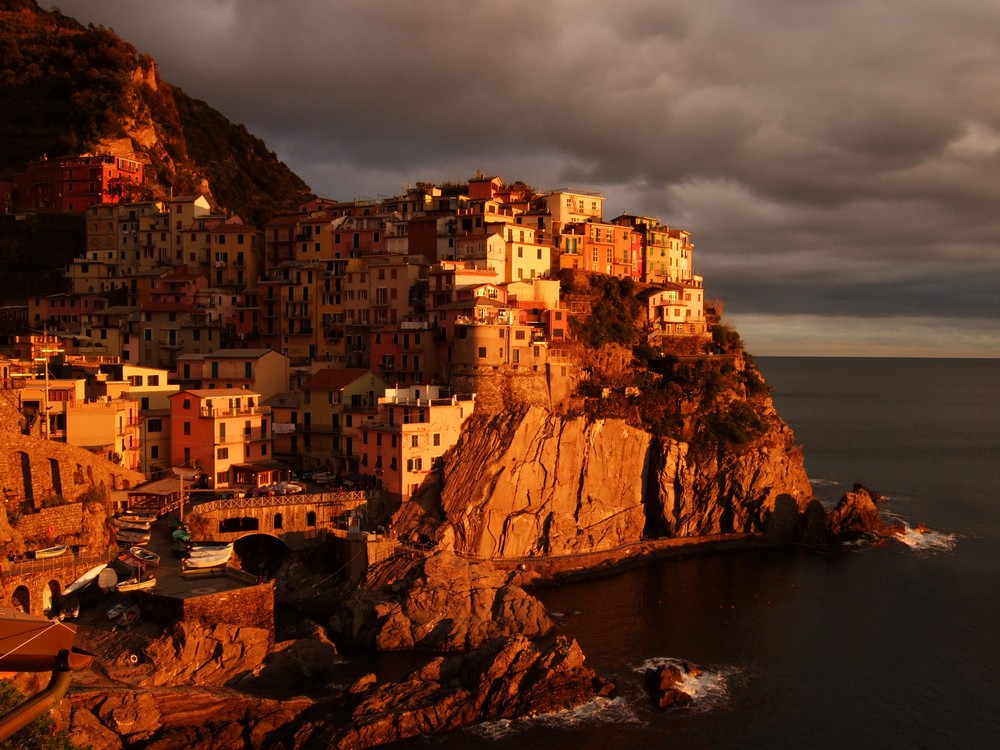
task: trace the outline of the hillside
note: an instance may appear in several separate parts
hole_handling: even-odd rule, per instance
[[[216,204],[258,225],[311,196],[310,188],[243,126],[234,124],[206,103],[189,97],[180,89],[159,78],[155,61],[105,27],[84,26],[57,11],[44,11],[32,0],[0,0],[0,179],[9,179],[29,162],[42,156],[98,151],[102,145],[126,139],[137,153],[147,155],[161,193],[187,194],[201,187],[206,179]]]

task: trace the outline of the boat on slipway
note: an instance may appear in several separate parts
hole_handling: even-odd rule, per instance
[[[160,561],[160,556],[145,547],[139,546],[131,546],[128,551],[129,555],[143,563],[144,565],[152,567],[158,565]]]
[[[183,568],[211,568],[226,565],[229,561],[233,552],[233,545],[230,543],[222,545],[196,545],[189,548],[187,556],[182,562]]]
[[[84,588],[93,582],[97,580],[101,573],[108,565],[105,563],[93,567],[67,586],[62,593],[65,596],[71,594]]]
[[[151,536],[149,531],[129,530],[119,530],[116,534],[116,541],[120,544],[127,545],[144,544],[149,542]]]
[[[37,550],[34,553],[35,559],[44,559],[58,557],[66,553],[68,549],[68,545],[56,545],[50,547]]]
[[[136,577],[118,583],[115,589],[119,592],[130,592],[150,589],[155,587],[157,582],[154,576],[151,575],[144,578]]]

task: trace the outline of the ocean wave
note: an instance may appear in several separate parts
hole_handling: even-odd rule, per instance
[[[924,555],[930,555],[946,553],[953,551],[957,544],[957,535],[937,531],[924,527],[914,528],[904,524],[902,529],[894,533],[894,537],[916,553]]]
[[[717,668],[698,665],[699,674],[684,676],[679,686],[681,690],[691,696],[692,702],[683,707],[685,711],[706,712],[715,710],[727,704],[730,697],[730,686],[743,670],[735,667],[725,667]],[[648,659],[634,670],[645,675],[646,669],[654,669],[664,663],[683,668],[685,664],[691,664],[685,660],[668,657]]]
[[[621,697],[611,698],[599,697],[572,709],[528,717],[484,722],[468,728],[465,731],[483,739],[492,740],[541,726],[546,727],[572,729],[583,725],[599,723],[640,723],[640,720],[627,700]]]

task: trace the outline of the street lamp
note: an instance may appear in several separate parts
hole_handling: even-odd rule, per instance
[[[49,363],[51,354],[64,352],[63,348],[44,348],[39,351],[47,356],[34,358],[34,361],[44,363],[44,379],[45,383],[44,388],[43,405],[44,427],[44,439],[49,439],[50,434],[49,411],[49,403],[48,399],[49,389]]]

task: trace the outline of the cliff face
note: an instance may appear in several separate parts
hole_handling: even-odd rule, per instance
[[[775,417],[771,428],[740,447],[703,440],[699,444],[659,438],[620,419],[566,418],[535,407],[513,412],[474,418],[447,461],[442,484],[399,511],[392,526],[402,535],[418,533],[462,554],[491,559],[584,553],[631,544],[650,537],[683,537],[735,532],[763,532],[778,524],[791,530],[813,496],[799,451],[794,445],[790,430]]]

